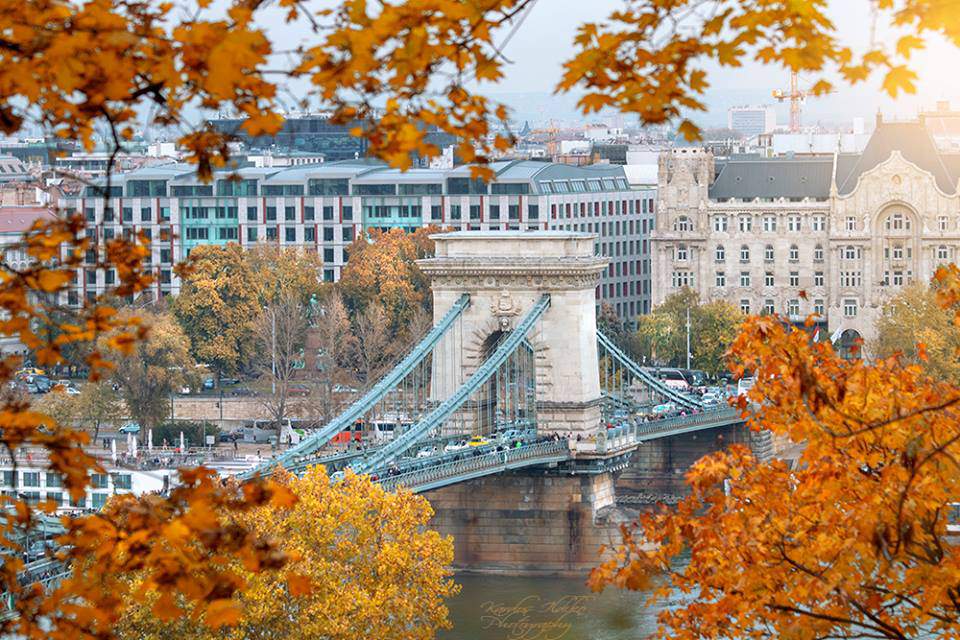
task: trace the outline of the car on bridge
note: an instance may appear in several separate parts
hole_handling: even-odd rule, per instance
[[[490,441],[479,435],[475,435],[466,443],[470,447],[478,447],[485,446],[491,444]]]
[[[459,441],[453,441],[447,444],[444,448],[444,452],[449,452],[456,451],[468,448],[468,443],[464,440]]]
[[[663,415],[676,412],[678,409],[677,405],[673,403],[666,403],[657,405],[652,408],[651,413],[654,415]]]

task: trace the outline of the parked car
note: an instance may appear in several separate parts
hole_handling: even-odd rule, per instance
[[[300,384],[292,384],[288,386],[287,391],[289,396],[308,396],[310,393],[310,389],[306,385]]]
[[[141,429],[140,425],[136,422],[128,422],[120,427],[119,432],[125,434],[138,434]]]
[[[208,377],[203,380],[202,386],[204,390],[212,390],[216,387],[214,378]]]

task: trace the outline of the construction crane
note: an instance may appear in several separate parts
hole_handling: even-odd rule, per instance
[[[779,102],[790,101],[790,122],[789,129],[790,133],[799,133],[801,126],[801,110],[802,104],[807,96],[807,92],[799,89],[799,76],[797,72],[791,72],[790,87],[789,91],[785,91],[781,89],[775,89],[772,94],[775,99]]]

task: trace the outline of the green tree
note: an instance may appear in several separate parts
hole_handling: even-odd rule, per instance
[[[687,314],[689,310],[691,359],[692,366],[713,375],[725,370],[724,353],[736,337],[743,319],[742,313],[732,305],[719,300],[701,304],[697,293],[689,289],[685,289],[667,298],[648,315],[640,317],[637,334],[640,344],[640,351],[652,361],[671,366],[684,366],[686,362],[687,328]]]
[[[112,377],[120,386],[120,393],[127,407],[130,417],[137,421],[144,430],[156,427],[169,415],[169,396],[191,381],[194,368],[189,351],[189,340],[171,315],[146,312],[138,312],[140,322],[147,328],[146,338],[138,342],[130,354],[115,358]]]
[[[180,294],[172,305],[175,315],[190,341],[190,351],[197,361],[209,365],[217,374],[218,381],[224,374],[237,373],[251,361],[255,346],[255,323],[260,314],[260,278],[253,270],[243,248],[233,243],[224,246],[208,245],[196,247],[191,253],[191,271],[182,281]]]
[[[899,353],[905,363],[921,365],[930,376],[936,379],[960,383],[960,361],[957,356],[960,345],[960,328],[953,323],[954,310],[938,303],[935,287],[917,283],[905,288],[884,304],[876,323],[876,337],[868,346],[868,352],[879,358],[886,358]]]

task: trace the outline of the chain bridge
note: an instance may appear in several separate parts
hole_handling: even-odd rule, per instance
[[[347,468],[372,475],[388,486],[423,491],[528,467],[550,469],[563,474],[594,474],[624,468],[631,454],[645,442],[691,432],[743,424],[739,413],[726,406],[704,407],[699,400],[664,384],[597,329],[595,290],[608,260],[595,254],[593,235],[567,232],[455,232],[435,236],[436,256],[418,263],[433,282],[435,325],[382,378],[374,382],[340,415],[293,447],[246,475],[271,473],[278,465],[298,473],[312,464],[324,464],[334,473]],[[666,403],[675,406],[674,416],[651,421],[646,417],[654,406]],[[356,450],[330,454],[329,442],[346,437]]]

